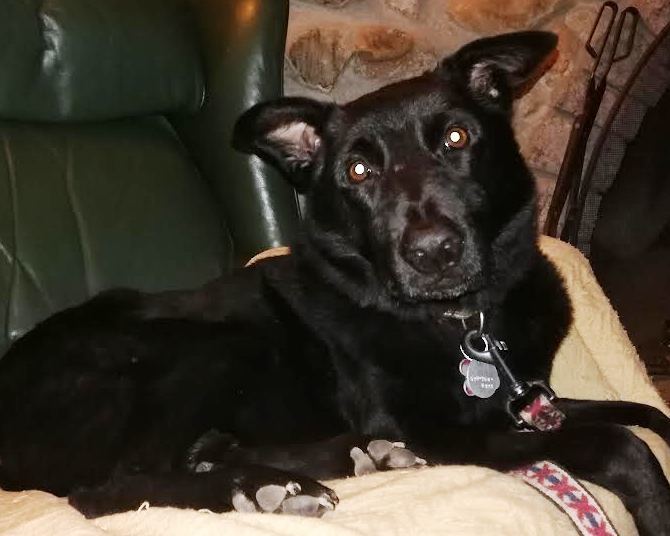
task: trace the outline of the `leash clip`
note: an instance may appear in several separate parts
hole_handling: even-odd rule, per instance
[[[544,381],[538,380],[527,382],[516,378],[503,357],[503,353],[508,351],[506,343],[495,338],[489,333],[484,331],[484,315],[480,311],[480,330],[472,330],[466,331],[461,344],[461,350],[469,359],[493,365],[503,376],[508,392],[508,398],[506,404],[506,410],[517,427],[546,431],[558,429],[566,417],[552,402],[556,397],[554,392]]]
[[[542,431],[550,431],[559,429],[565,419],[565,415],[552,403],[556,397],[554,391],[541,380],[525,382],[525,391],[522,395],[517,397],[509,396],[506,405],[507,412],[513,420],[517,427]]]

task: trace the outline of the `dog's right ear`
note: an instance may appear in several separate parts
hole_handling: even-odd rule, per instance
[[[288,97],[265,103],[257,104],[241,115],[234,126],[232,144],[235,149],[247,153],[252,153],[271,162],[282,172],[298,191],[303,191],[307,188],[315,158],[321,145],[323,127],[334,105],[304,98]]]

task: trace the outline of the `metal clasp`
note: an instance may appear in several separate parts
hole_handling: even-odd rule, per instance
[[[551,401],[555,399],[555,393],[545,382],[540,380],[528,382],[517,379],[514,375],[504,359],[503,355],[508,349],[506,344],[483,330],[484,322],[483,314],[480,312],[480,330],[473,329],[466,332],[463,338],[461,347],[465,355],[470,359],[494,365],[503,377],[508,389],[508,399],[506,405],[507,412],[518,427],[526,427],[527,423],[521,418],[520,413],[526,405],[542,393]]]

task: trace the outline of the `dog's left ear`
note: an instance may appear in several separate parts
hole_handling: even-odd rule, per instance
[[[310,181],[312,168],[321,143],[323,129],[334,105],[304,98],[287,97],[254,106],[241,115],[234,127],[232,142],[233,147],[242,152],[255,154],[267,160],[280,170],[299,192],[306,190]]]
[[[442,62],[437,71],[462,79],[477,100],[492,107],[509,108],[513,98],[517,98],[530,88],[533,84],[555,60],[558,37],[551,32],[533,31],[526,31],[499,35],[474,41],[466,45]]]

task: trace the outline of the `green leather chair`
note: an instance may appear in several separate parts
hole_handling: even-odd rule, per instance
[[[10,342],[48,315],[82,301],[106,288],[122,286],[151,290],[194,287],[229,270],[262,249],[288,242],[297,230],[298,214],[295,192],[259,160],[235,153],[230,147],[230,132],[237,115],[255,102],[281,95],[282,65],[289,1],[285,0],[4,0],[0,1],[0,356]]]

